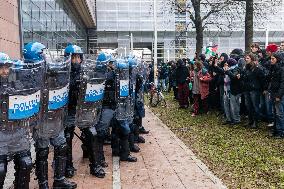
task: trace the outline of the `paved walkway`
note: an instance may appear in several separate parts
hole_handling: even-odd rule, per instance
[[[143,121],[144,126],[151,131],[149,135],[144,135],[146,139],[146,144],[140,144],[141,152],[137,154],[133,154],[138,158],[138,163],[127,163],[123,162],[119,164],[118,158],[112,158],[110,146],[105,146],[106,159],[109,165],[109,166],[106,170],[107,176],[103,179],[99,179],[89,175],[88,159],[82,159],[81,144],[77,137],[74,143],[74,158],[75,166],[77,169],[77,174],[72,180],[77,182],[79,189],[87,189],[91,188],[106,189],[161,189],[209,189],[226,188],[219,179],[214,176],[202,162],[198,160],[194,154],[148,109],[146,111],[146,117]],[[37,188],[37,182],[32,179],[30,188]],[[52,170],[50,167],[50,175],[52,174]],[[50,164],[52,157],[50,157]]]

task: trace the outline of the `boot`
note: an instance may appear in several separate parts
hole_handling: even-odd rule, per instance
[[[95,176],[99,178],[104,178],[105,176],[105,172],[100,164],[99,148],[99,144],[98,137],[92,135],[88,137],[93,137],[91,138],[90,138],[91,144],[89,152],[90,151],[89,161],[90,159],[90,173]]]
[[[0,187],[1,189],[3,188],[6,175],[7,171],[7,156],[3,155],[4,156],[0,156]]]
[[[113,128],[112,130],[111,137],[111,144],[112,152],[112,156],[119,156],[120,147],[119,143],[120,145],[120,140],[117,133],[117,129]]]
[[[63,145],[55,147],[54,150],[54,164],[55,164],[53,188],[56,189],[73,189],[77,188],[77,184],[75,182],[71,182],[69,181],[65,178],[66,162],[66,158],[65,156],[67,148],[66,144],[63,144]]]
[[[143,127],[142,122],[142,117],[140,117],[136,119],[136,125],[138,126],[139,130],[138,130],[140,134],[149,134],[149,131],[148,131]]]
[[[149,134],[149,131],[144,128],[144,126],[143,126],[139,128],[139,133],[142,134]]]
[[[75,127],[67,127],[65,130],[65,135],[67,147],[66,152],[66,159],[65,176],[68,178],[72,178],[75,174],[76,170],[73,165],[72,154],[72,139],[73,141]]]
[[[135,120],[135,124],[133,124],[133,128],[134,130],[133,129],[134,138],[134,142],[137,143],[145,143],[145,139],[141,136],[139,136],[139,126],[142,125],[142,119],[141,117],[137,117]]]
[[[128,139],[129,137],[127,134],[126,136],[122,136],[120,139],[120,159],[121,161],[136,162],[137,160],[137,158],[130,155],[130,151]]]
[[[145,143],[145,141],[144,137],[140,136],[135,136],[135,143]]]
[[[16,171],[15,174],[14,189],[29,189],[30,175],[30,173],[32,169],[32,161],[30,152],[26,151],[24,152],[23,152],[16,154],[14,158],[15,170]]]
[[[86,143],[86,138],[83,131],[82,133],[81,131],[81,135],[82,143],[81,147],[83,154],[83,159],[90,157],[89,156]]]
[[[97,136],[98,140],[98,145],[97,143],[98,147],[98,153],[100,165],[104,168],[108,167],[108,165],[105,160],[104,152],[103,148],[104,142],[104,140],[105,142],[104,137]]]
[[[38,180],[39,188],[40,189],[47,189],[49,188],[48,183],[48,160],[47,162],[49,152],[49,148],[36,148],[36,162],[35,160],[36,166],[36,175]]]
[[[128,138],[129,143],[129,147],[131,152],[133,152],[137,153],[141,150],[140,149],[134,142],[134,134],[131,132],[129,135],[129,140]]]

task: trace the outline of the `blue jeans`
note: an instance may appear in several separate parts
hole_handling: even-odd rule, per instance
[[[284,97],[282,97],[280,101],[281,102],[277,102],[274,100],[273,102],[275,110],[275,117],[276,125],[275,123],[276,128],[275,129],[278,134],[284,135]]]
[[[258,91],[249,91],[244,93],[245,99],[245,103],[248,111],[249,121],[251,124],[258,121],[260,117],[260,111],[259,107],[260,101],[260,92]]]
[[[228,122],[232,122],[236,123],[240,122],[240,94],[236,95],[232,95],[231,93],[224,93],[224,109],[226,116],[226,118]]]
[[[270,94],[268,93],[264,94],[263,93],[260,97],[260,106],[261,114],[262,118],[266,121],[271,122],[273,121],[273,104],[271,99],[270,98]]]

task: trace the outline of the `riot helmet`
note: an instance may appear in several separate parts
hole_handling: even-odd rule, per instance
[[[71,61],[74,65],[74,63],[81,64],[83,60],[83,54],[84,54],[81,47],[80,47],[76,45],[69,44],[65,49],[64,52],[64,56],[70,56],[71,54]]]
[[[37,42],[30,42],[24,46],[23,54],[25,61],[26,62],[33,63],[45,61],[45,55],[44,51],[46,48],[46,46],[41,43]]]

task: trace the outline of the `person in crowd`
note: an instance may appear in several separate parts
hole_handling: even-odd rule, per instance
[[[221,112],[224,113],[224,85],[223,75],[222,71],[221,73],[219,72],[216,77],[217,77],[216,80],[217,78],[217,83],[219,91],[220,99],[220,104]],[[219,65],[217,65],[221,68],[223,68],[225,63],[226,63],[229,57],[226,53],[222,53],[220,56],[219,61]]]
[[[260,47],[258,43],[253,43],[251,46],[251,53],[256,54],[257,56],[259,49],[260,51]]]
[[[196,68],[195,69],[192,73],[191,77],[193,81],[193,86],[192,90],[194,102],[193,109],[192,117],[194,117],[200,113],[200,105],[202,106],[204,114],[208,112],[208,101],[207,103],[209,92],[209,83],[211,79],[211,77],[206,68],[204,68],[202,61],[196,61],[195,64]]]
[[[242,90],[241,83],[237,76],[241,71],[236,60],[231,58],[229,58],[223,69],[225,74],[224,77],[224,107],[226,116],[226,120],[225,124],[229,124],[234,125],[238,124],[241,122],[240,117],[240,101]]]
[[[180,59],[177,61],[176,76],[176,80],[178,87],[178,99],[180,107],[181,108],[188,108],[189,106],[188,98],[189,94],[188,83],[189,72],[187,67],[186,67],[184,62],[182,62],[184,61]]]
[[[270,79],[269,78],[271,66],[271,62],[270,59],[272,58],[267,58],[266,51],[265,49],[261,49],[258,53],[259,59],[259,67],[263,70],[264,74],[264,77],[263,90],[260,96],[260,111],[261,119],[264,121],[269,123],[268,126],[270,127],[274,126],[273,117],[273,110],[272,101],[270,97],[270,93],[268,92],[269,82]]]
[[[260,105],[260,94],[263,89],[264,75],[263,70],[259,67],[258,62],[258,56],[252,53],[250,53],[245,56],[246,61],[246,65],[244,71],[236,76],[242,80],[242,81],[244,92],[246,105],[248,110],[248,114],[249,122],[248,126],[254,129],[258,128],[258,122],[260,118],[259,103]]]
[[[161,67],[159,70],[159,82],[161,86],[163,91],[167,91],[166,81],[168,76],[168,68],[166,63],[162,62]]]
[[[273,53],[271,56],[271,68],[269,90],[275,111],[275,128],[273,133],[273,137],[274,136],[278,138],[284,138],[284,68],[280,66],[281,58],[281,54],[279,53]]]
[[[171,65],[169,76],[169,87],[168,92],[172,91],[170,90],[173,89],[174,95],[174,99],[177,100],[178,100],[178,91],[176,79],[176,66],[177,68],[175,61],[174,63],[172,60]]]

